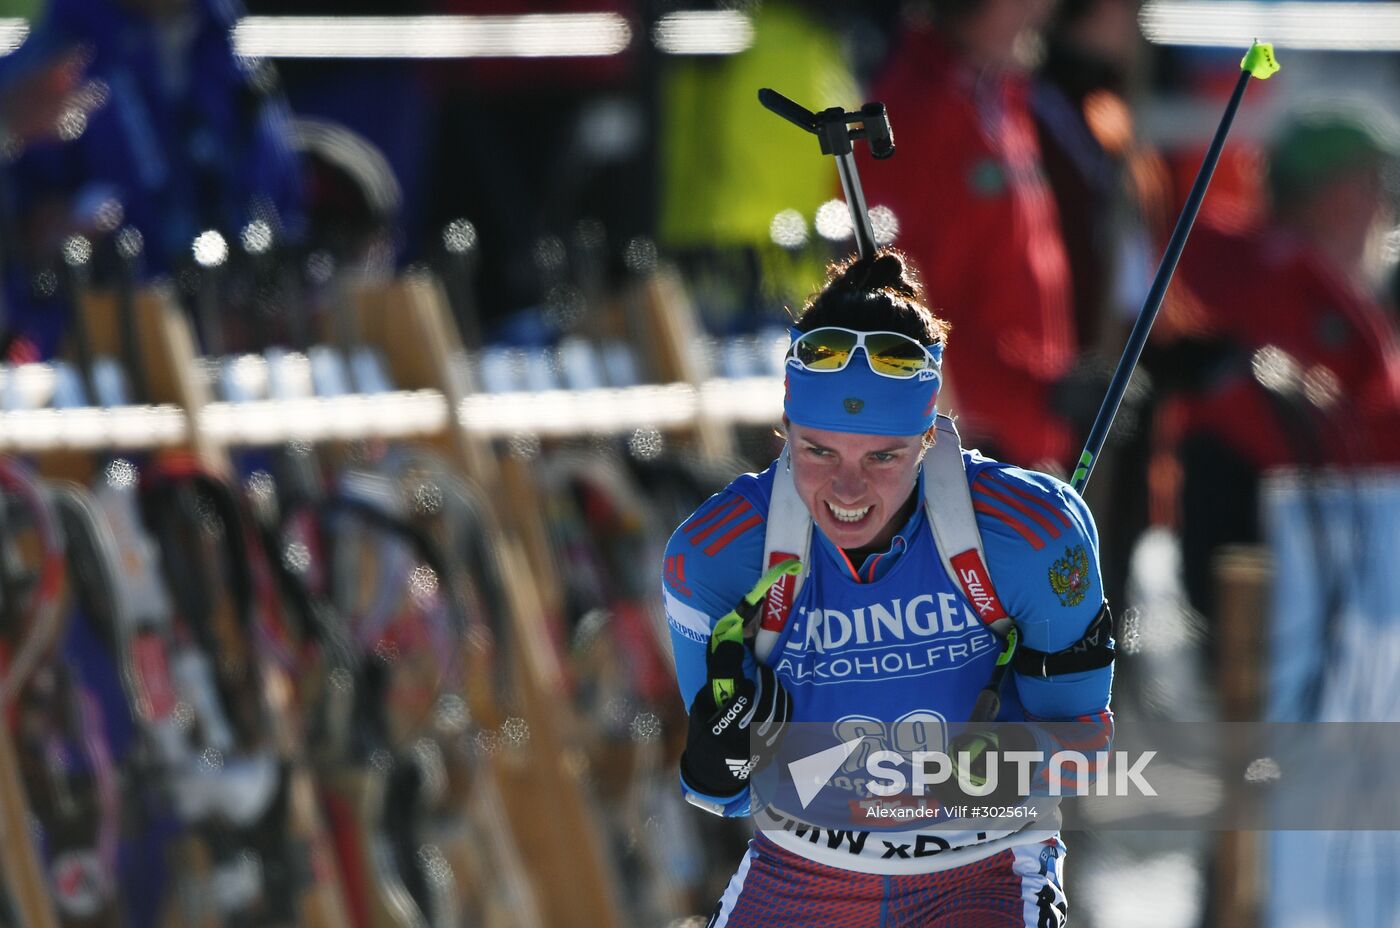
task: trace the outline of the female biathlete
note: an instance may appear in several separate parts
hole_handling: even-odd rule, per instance
[[[843,828],[818,819],[789,790],[764,797],[749,788],[768,753],[799,728],[829,731],[835,743],[939,751],[968,718],[1005,645],[990,623],[1000,617],[1018,636],[997,720],[1027,734],[1019,747],[1061,747],[1042,733],[1041,721],[1073,723],[1073,748],[1091,757],[1111,741],[1112,628],[1099,577],[1096,528],[1082,499],[1060,480],[959,449],[951,421],[936,415],[941,363],[949,327],[926,307],[917,282],[898,251],[887,249],[836,267],[797,320],[786,364],[785,450],[763,473],[741,475],[697,510],[672,535],[664,560],[664,593],[680,690],[691,714],[680,779],[688,800],[719,815],[754,815],[756,834],[709,921],[713,927],[838,928],[1061,926],[1068,906],[1060,882],[1065,851],[1054,819],[1010,817],[971,823],[932,818],[864,828],[860,817],[882,802],[865,786],[858,765],[870,752],[856,750],[821,795],[852,811]],[[791,557],[802,564],[759,599],[760,577]],[[1093,766],[1052,768],[1035,768],[1037,786],[1053,775],[1089,778]],[[759,605],[742,637],[730,612],[747,596]],[[998,747],[995,733],[979,743]]]

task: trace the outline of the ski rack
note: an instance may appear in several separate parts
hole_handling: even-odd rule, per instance
[[[530,736],[518,751],[497,751],[489,760],[489,786],[522,848],[532,888],[549,926],[622,924],[614,873],[597,837],[603,832],[594,821],[562,737],[563,675],[538,620],[542,612],[519,544],[501,532],[501,558],[508,577],[512,634],[519,638],[518,701]],[[451,426],[450,411],[463,399],[455,366],[463,353],[440,290],[429,277],[410,277],[379,287],[362,289],[354,299],[360,337],[384,351],[394,381],[409,388],[389,401],[404,397],[426,413],[415,428],[381,420],[380,436],[324,423],[319,426],[326,440],[404,435],[413,431],[447,455],[454,465],[490,489],[501,479],[489,443]],[[199,375],[200,363],[189,321],[168,289],[158,284],[135,295],[133,302],[142,351],[144,385],[165,426],[129,437],[123,450],[170,449],[191,452],[211,474],[231,475],[230,449],[241,444],[273,444],[303,436],[276,429],[249,433],[264,415],[282,416],[293,407],[275,402],[245,405],[212,402],[210,384]],[[90,483],[110,447],[99,443],[117,425],[148,414],[145,406],[0,413],[0,451],[22,451],[33,457],[43,475]],[[88,345],[94,354],[118,355],[117,297],[96,291],[82,294],[77,305],[88,323]],[[302,405],[308,416],[386,406],[383,397],[353,396]],[[540,800],[548,797],[552,815],[540,816]],[[303,790],[293,799],[304,809],[310,796]],[[28,426],[28,439],[16,440],[17,426]],[[561,829],[573,838],[566,844],[556,839]]]
[[[212,383],[198,372],[204,364],[195,354],[189,325],[168,291],[158,286],[140,292],[134,300],[141,328],[147,379],[157,402],[122,406],[0,410],[0,452],[41,455],[44,473],[85,479],[87,457],[96,451],[193,450],[206,462],[225,468],[222,449],[245,446],[274,446],[295,440],[313,442],[421,438],[448,452],[460,440],[468,442],[459,453],[484,467],[480,443],[527,433],[545,438],[625,434],[641,428],[692,434],[701,453],[716,458],[733,453],[735,425],[764,426],[781,417],[782,380],[778,377],[707,378],[697,355],[698,325],[682,285],[664,271],[632,285],[617,310],[625,318],[633,343],[655,346],[653,383],[618,388],[489,394],[466,391],[463,354],[410,381],[432,385],[381,393],[232,402],[211,399]],[[389,350],[394,371],[413,370],[412,352],[379,310],[369,310],[395,288],[362,291],[360,317],[372,325],[366,340]],[[13,391],[34,406],[53,392],[54,372],[47,364],[0,367],[0,395]],[[92,292],[81,301],[96,354],[113,354],[119,336],[111,319],[114,297]],[[436,283],[423,279],[396,284],[396,302],[429,300]],[[433,324],[421,337],[444,338],[444,328]],[[454,423],[471,438],[458,438]]]
[[[178,449],[193,452],[206,467],[221,473],[228,473],[228,455],[198,426],[209,396],[196,375],[194,340],[187,320],[167,284],[154,284],[132,295],[130,309],[144,369],[138,373],[151,402],[132,406],[0,411],[0,453],[34,454],[39,471],[50,477],[63,477],[85,483],[90,479],[97,452]],[[95,355],[119,357],[123,348],[118,295],[109,291],[84,290],[79,296],[74,309],[81,315],[88,349]],[[41,380],[46,374],[41,365],[8,368],[6,378]]]
[[[90,483],[111,452],[173,449],[190,452],[213,474],[232,475],[230,451],[241,446],[274,445],[291,440],[336,442],[369,438],[411,439],[431,446],[482,487],[494,510],[508,610],[512,688],[512,711],[523,718],[529,737],[491,755],[485,766],[490,795],[518,845],[545,926],[623,924],[619,875],[601,839],[605,831],[586,794],[579,751],[569,738],[572,711],[563,656],[548,618],[563,610],[531,462],[505,452],[503,439],[527,431],[542,437],[625,433],[644,427],[683,433],[704,455],[727,455],[734,446],[732,423],[770,424],[781,414],[781,379],[707,380],[697,344],[699,327],[680,281],[668,272],[649,269],[604,308],[635,343],[654,346],[652,384],[626,388],[482,396],[468,393],[467,357],[439,281],[423,273],[361,287],[350,296],[353,337],[381,352],[397,391],[385,394],[231,403],[215,400],[187,317],[167,286],[153,285],[131,295],[145,395],[145,406],[0,412],[0,451],[30,454],[43,475]],[[98,291],[79,295],[89,349],[96,355],[121,355],[118,296]],[[549,797],[549,816],[541,815],[541,798]],[[597,415],[605,405],[617,413]]]
[[[508,604],[507,620],[516,639],[511,650],[519,707],[530,736],[489,758],[506,814],[519,844],[547,925],[622,925],[618,876],[601,841],[603,829],[586,798],[579,770],[565,733],[573,730],[562,663],[542,617],[552,614],[542,594],[554,590],[542,563],[526,556],[521,541],[542,534],[541,511],[528,506],[527,474],[521,474],[510,459],[499,460],[489,442],[458,427],[430,439],[455,465],[479,484],[497,507],[498,549]],[[383,350],[393,381],[405,389],[438,389],[455,410],[464,397],[465,350],[451,319],[448,301],[440,282],[428,274],[411,274],[386,285],[362,288],[353,303],[359,337]],[[541,800],[548,797],[550,815],[541,817]],[[570,843],[557,840],[559,834],[570,835]]]

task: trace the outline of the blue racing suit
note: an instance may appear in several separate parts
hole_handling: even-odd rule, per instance
[[[793,721],[835,725],[837,739],[897,731],[924,732],[929,745],[899,746],[941,751],[948,724],[965,723],[1002,647],[943,567],[929,523],[921,505],[883,550],[855,564],[814,526],[809,573],[767,662],[792,697]],[[943,903],[924,900],[924,875],[965,870],[1019,873],[1028,866],[1032,879],[1003,893],[1012,921],[990,921],[985,924],[1036,924],[1035,911],[1057,906],[1064,912],[1054,864],[1063,850],[1053,825],[1033,833],[1020,827],[938,834],[930,829],[902,833],[827,831],[750,807],[750,792],[730,797],[705,796],[730,815],[754,813],[760,831],[713,924],[747,924],[743,900],[764,872],[784,872],[785,863],[845,875],[848,889],[866,878],[857,874],[883,875],[887,896],[864,894],[882,920],[901,904],[887,895],[905,892],[887,881],[911,878],[919,885],[903,900],[912,924],[931,924],[929,913]],[[1016,622],[1025,646],[1052,654],[1079,642],[1104,605],[1097,560],[1097,532],[1084,500],[1058,479],[985,458],[975,451],[962,452],[988,568],[999,599]],[[674,532],[664,556],[664,595],[682,699],[689,705],[706,680],[706,643],[715,620],[729,611],[760,577],[765,539],[765,521],[777,462],[760,474],[744,474],[710,499]],[[1074,749],[1087,755],[1109,747],[1111,667],[1038,678],[1013,672],[998,721],[1065,720],[1077,723]],[[806,890],[792,898],[806,914],[791,914],[788,908],[748,904],[753,924],[820,924],[853,900]],[[931,883],[941,893],[957,888],[945,878]],[[974,924],[965,911],[949,924]],[[1041,845],[1053,849],[1048,867]]]

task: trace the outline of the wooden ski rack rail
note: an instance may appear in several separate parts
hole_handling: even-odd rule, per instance
[[[711,424],[764,426],[781,418],[781,381],[771,376],[736,379],[712,378],[697,386],[686,383],[647,384],[630,387],[466,395],[457,400],[456,419],[460,427],[478,439],[507,438],[523,434],[549,438],[623,434],[645,428],[667,431],[693,428],[701,420]],[[216,446],[273,446],[296,440],[311,442],[380,438],[396,439],[447,435],[450,419],[445,393],[432,388],[383,393],[240,402],[213,401],[202,405],[199,436]],[[171,403],[107,407],[47,408],[0,411],[0,451],[20,454],[112,450],[143,450],[187,446],[191,441],[190,422],[183,408]]]
[[[49,408],[0,412],[0,451],[19,454],[53,452],[92,452],[106,450],[143,450],[184,445],[188,439],[188,422],[183,410],[172,404],[115,407],[85,407],[62,409]]]
[[[664,431],[695,428],[701,421],[708,426],[765,425],[776,422],[781,416],[782,381],[774,377],[755,377],[740,379],[711,379],[696,385],[680,382],[630,387],[472,395],[464,398],[458,408],[458,420],[465,430],[483,437],[507,437],[523,433],[547,438],[624,434],[643,427]]]

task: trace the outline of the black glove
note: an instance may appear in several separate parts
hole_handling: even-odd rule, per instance
[[[791,700],[771,669],[759,663],[757,684],[747,678],[743,669],[746,647],[742,640],[742,623],[737,623],[739,638],[728,637],[720,631],[731,632],[723,620],[716,627],[707,652],[707,680],[691,705],[686,749],[681,758],[681,772],[686,783],[694,790],[716,797],[728,797],[743,791],[752,775],[771,761],[791,713]]]

